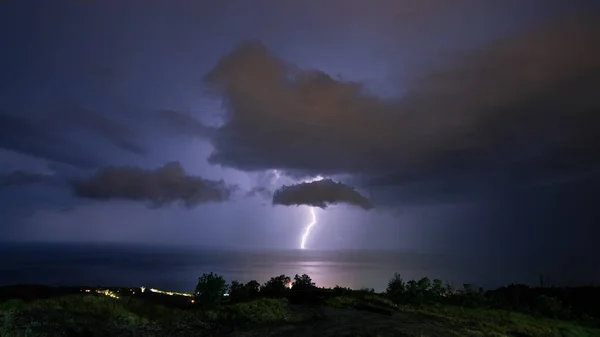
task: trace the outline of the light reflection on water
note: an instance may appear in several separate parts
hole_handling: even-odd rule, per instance
[[[487,287],[493,287],[509,282],[536,283],[538,273],[523,273],[510,267],[510,263],[490,265],[486,268],[441,256],[436,256],[396,252],[358,251],[321,251],[299,250],[277,251],[237,251],[150,247],[136,247],[113,245],[82,245],[20,244],[0,246],[0,285],[23,283],[58,285],[146,286],[177,291],[192,291],[200,274],[211,271],[224,276],[227,281],[236,280],[244,282],[254,279],[262,283],[274,276],[285,274],[292,277],[296,274],[308,274],[318,286],[332,287],[336,285],[354,288],[372,287],[378,291],[384,290],[394,272],[400,272],[405,279],[417,279],[424,276],[443,279],[457,286],[467,282]]]

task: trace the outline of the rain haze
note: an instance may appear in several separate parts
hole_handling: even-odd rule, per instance
[[[264,279],[282,273],[309,273],[317,283],[382,288],[395,270],[414,277],[429,276],[493,286],[513,282],[535,282],[540,273],[556,284],[600,283],[598,241],[598,193],[600,184],[600,9],[596,1],[436,0],[143,1],[6,1],[0,2],[0,208],[0,255],[6,257],[1,284],[38,281],[49,283],[76,282],[61,278],[82,263],[73,256],[104,256],[108,263],[92,273],[80,271],[78,282],[96,282],[84,277],[100,277],[106,282],[155,282],[173,288],[188,288],[202,272],[221,271],[227,278]],[[127,268],[160,255],[147,270]],[[48,265],[47,269],[22,269],[22,261]],[[158,279],[156,271],[170,272],[170,280]],[[122,256],[128,256],[130,265],[123,266]],[[270,269],[257,261],[272,261]]]

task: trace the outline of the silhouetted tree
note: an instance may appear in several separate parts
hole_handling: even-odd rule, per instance
[[[386,293],[387,297],[395,303],[398,304],[405,300],[406,285],[402,278],[400,274],[396,272],[393,277],[388,283],[388,285],[386,289]]]
[[[352,293],[352,289],[351,289],[347,287],[342,287],[338,285],[337,285],[333,288],[333,292],[335,296],[343,296],[348,295]]]
[[[271,297],[275,298],[280,297],[285,297],[288,293],[289,290],[288,285],[291,281],[290,277],[287,276],[283,274],[277,277],[273,277],[262,286],[260,290],[261,294],[267,297]]]
[[[260,285],[256,280],[252,280],[244,284],[237,281],[232,281],[230,286],[229,297],[231,302],[240,302],[247,301],[253,298],[256,298],[259,292]]]
[[[431,289],[432,299],[439,302],[444,295],[445,291],[443,284],[443,281],[439,279],[434,279],[432,283]]]
[[[306,291],[307,290],[311,290],[315,287],[315,283],[313,283],[311,278],[306,274],[301,275],[300,277],[297,273],[294,278],[292,289],[293,290],[297,291],[298,290]]]
[[[229,298],[231,302],[240,302],[248,299],[249,296],[243,283],[241,283],[235,280],[233,280],[229,288]]]
[[[250,296],[251,297],[255,297],[259,294],[260,288],[260,284],[255,280],[251,280],[245,284],[245,288],[246,288]]]
[[[463,284],[463,288],[462,293],[465,294],[473,294],[475,291],[472,284]]]
[[[195,291],[195,295],[198,300],[198,303],[204,305],[209,306],[213,306],[219,304],[222,300],[224,295],[228,288],[227,284],[222,276],[215,274],[212,272],[208,274],[203,274],[199,279]]]
[[[430,290],[431,286],[431,282],[429,278],[428,277],[424,277],[417,282],[418,291],[424,293],[428,293]]]

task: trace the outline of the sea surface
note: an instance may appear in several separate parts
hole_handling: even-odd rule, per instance
[[[173,291],[193,291],[198,277],[207,272],[214,272],[224,276],[227,281],[236,280],[245,282],[253,279],[263,283],[273,276],[284,274],[292,277],[296,274],[308,274],[318,286],[332,287],[336,285],[354,288],[372,288],[382,292],[395,272],[399,272],[405,280],[416,279],[426,276],[432,279],[439,278],[460,288],[464,283],[470,283],[487,289],[511,283],[537,284],[540,272],[516,268],[512,262],[479,264],[466,262],[462,259],[442,256],[393,251],[336,251],[280,250],[251,251],[153,246],[137,246],[110,244],[0,244],[0,285],[19,284],[37,284],[71,286],[144,286]]]

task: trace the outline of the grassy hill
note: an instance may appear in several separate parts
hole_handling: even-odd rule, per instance
[[[600,336],[598,320],[588,315],[563,319],[556,318],[563,308],[544,308],[540,311],[506,309],[492,303],[483,293],[463,291],[433,299],[430,295],[434,286],[420,288],[426,293],[412,293],[409,285],[402,283],[404,287],[402,293],[395,292],[393,279],[387,292],[379,294],[369,290],[352,290],[345,288],[325,289],[314,287],[308,278],[302,285],[297,278],[292,289],[286,287],[286,279],[274,278],[259,288],[240,284],[229,286],[230,296],[222,296],[215,302],[206,301],[208,293],[198,294],[171,294],[133,288],[97,288],[26,286],[0,287],[0,336],[284,336],[538,336],[542,337],[565,336]]]

